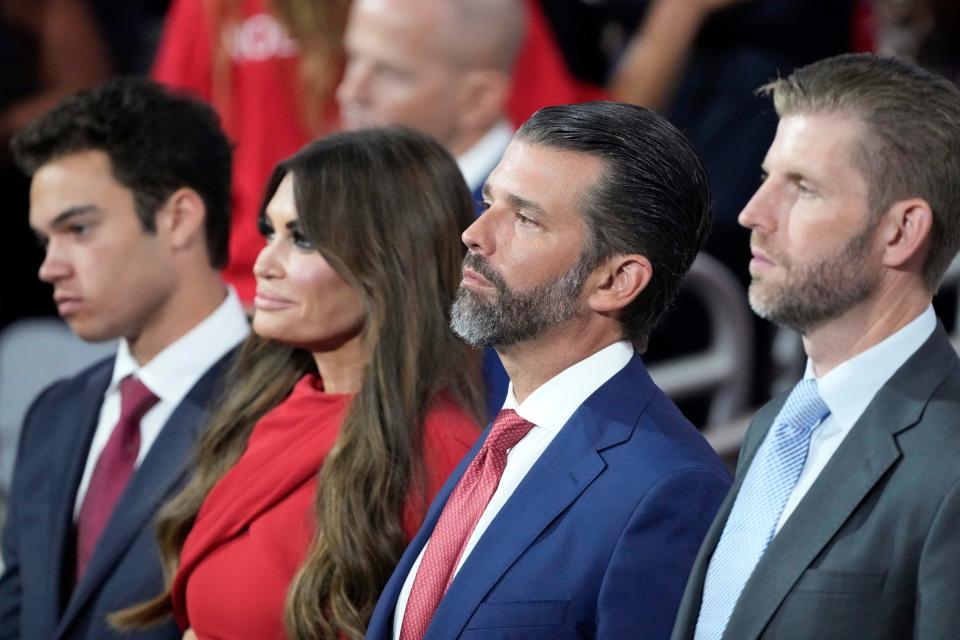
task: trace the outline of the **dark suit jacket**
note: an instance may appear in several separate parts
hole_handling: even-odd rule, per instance
[[[667,638],[688,573],[701,540],[729,486],[729,475],[708,445],[648,376],[639,357],[634,358],[578,408],[501,509],[462,566],[441,603],[425,637],[429,640],[460,638],[506,639],[545,638]],[[385,640],[392,637],[392,623],[398,595],[414,562],[430,536],[451,491],[479,449],[485,434],[443,487],[428,512],[423,527],[407,549],[379,600],[366,636],[371,640]]]
[[[873,640],[915,638],[956,638],[960,624],[960,363],[941,326],[881,389],[767,549],[751,576],[731,617],[724,638],[738,640],[762,638],[820,640],[862,638]],[[706,537],[685,592],[673,638],[679,640],[693,638],[706,571],[746,471],[771,424],[786,399],[786,393],[765,406],[755,418],[742,449],[736,483]]]
[[[163,582],[152,524],[158,508],[182,485],[197,435],[206,422],[208,401],[217,390],[232,351],[207,371],[172,414],[120,498],[85,571],[72,593],[74,531],[73,518],[74,503],[104,395],[112,374],[113,359],[104,360],[69,379],[54,384],[38,396],[25,418],[11,493],[9,515],[2,541],[6,566],[0,581],[0,639],[46,640],[66,638],[85,639],[120,637],[106,626],[106,614],[161,593]],[[182,633],[171,622],[144,632],[125,634],[121,637],[142,640],[180,639]]]

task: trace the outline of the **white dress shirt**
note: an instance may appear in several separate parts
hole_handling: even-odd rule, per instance
[[[472,193],[480,188],[492,170],[496,167],[513,136],[514,130],[507,121],[501,120],[468,150],[457,158],[458,165]]]
[[[814,428],[804,466],[780,517],[776,531],[780,530],[877,393],[893,375],[931,336],[937,325],[937,318],[931,305],[919,316],[901,329],[869,349],[842,363],[817,380],[819,392],[831,413]],[[808,360],[804,379],[815,377],[812,362]]]
[[[138,467],[158,437],[165,423],[190,390],[209,368],[246,337],[249,332],[249,323],[235,291],[231,287],[225,300],[213,313],[141,367],[131,355],[126,339],[120,340],[110,383],[105,392],[95,433],[88,453],[85,467],[74,505],[74,520],[78,515],[96,463],[120,417],[119,382],[130,374],[135,375],[160,399],[142,418],[140,424],[140,447],[136,463]]]
[[[523,439],[508,451],[505,468],[497,488],[479,519],[469,538],[456,569],[458,571],[492,521],[557,434],[584,401],[625,366],[635,354],[631,343],[622,341],[613,344],[569,367],[540,386],[522,403],[518,403],[510,383],[503,408],[511,409],[534,425]],[[410,593],[428,541],[407,576],[397,601],[393,626],[393,638],[399,640],[403,616]]]

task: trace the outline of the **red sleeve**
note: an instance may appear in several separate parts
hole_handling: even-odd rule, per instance
[[[446,401],[441,403],[428,414],[424,426],[424,465],[427,494],[424,500],[413,498],[409,499],[404,511],[403,526],[408,538],[412,539],[419,529],[427,509],[451,473],[474,444],[480,433],[478,425],[460,408],[452,402]]]
[[[174,0],[168,12],[151,75],[157,81],[195,94],[200,98],[210,102],[212,98],[212,58],[211,31],[203,0]]]

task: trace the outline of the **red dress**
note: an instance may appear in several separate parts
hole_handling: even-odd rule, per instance
[[[284,638],[282,612],[289,585],[305,557],[315,526],[313,507],[318,469],[333,445],[352,395],[325,393],[317,375],[308,375],[298,382],[288,399],[256,423],[245,453],[208,494],[182,550],[180,568],[174,579],[172,594],[175,618],[182,629],[192,628],[200,640],[254,638],[266,640]],[[477,425],[453,403],[446,400],[430,410],[425,422],[425,463],[430,500],[478,436]],[[423,511],[408,505],[403,528],[411,539],[419,527]]]

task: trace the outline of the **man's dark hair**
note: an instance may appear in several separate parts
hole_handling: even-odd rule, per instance
[[[579,206],[589,231],[583,250],[584,257],[591,268],[613,255],[637,253],[646,256],[653,268],[652,279],[644,290],[621,314],[619,319],[625,335],[641,351],[645,350],[649,333],[673,299],[709,232],[711,218],[709,185],[706,170],[690,142],[661,115],[639,106],[612,102],[590,102],[581,104],[549,107],[537,111],[520,129],[516,137],[526,142],[562,150],[579,152],[602,158],[606,168]]]
[[[212,266],[222,269],[227,263],[230,216],[230,184],[232,149],[212,108],[198,101],[178,95],[147,79],[128,77],[111,80],[95,88],[72,95],[48,113],[32,122],[14,136],[11,145],[17,164],[30,176],[45,164],[70,154],[98,150],[109,155],[113,175],[119,183],[132,191],[138,216],[145,231],[154,232],[156,212],[176,189],[189,187],[198,193],[206,206],[205,225],[207,249]]]

